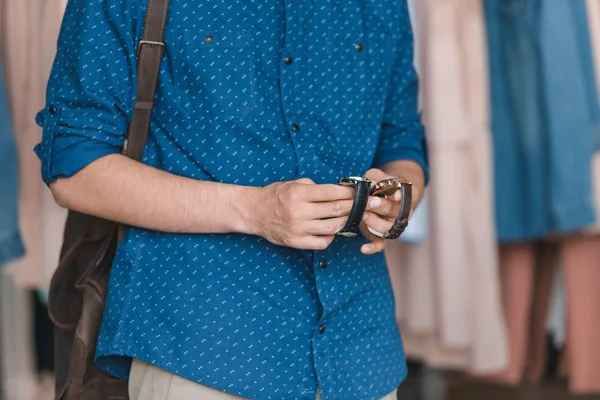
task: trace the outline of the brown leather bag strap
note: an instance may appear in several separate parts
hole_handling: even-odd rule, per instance
[[[164,52],[163,36],[167,19],[169,0],[148,0],[143,36],[138,46],[137,90],[133,115],[128,128],[128,133],[123,152],[127,156],[137,161],[141,161],[149,133],[155,93],[162,59]],[[117,240],[120,241],[124,234],[126,227],[120,223],[118,230]]]
[[[136,100],[132,119],[130,123],[124,151],[125,155],[140,162],[145,147],[150,126],[151,117],[162,57],[164,52],[163,36],[167,18],[169,0],[148,0],[148,4],[143,35],[138,47],[138,70]]]

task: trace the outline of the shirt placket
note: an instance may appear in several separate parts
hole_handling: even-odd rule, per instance
[[[303,151],[304,147],[302,141],[303,130],[300,113],[300,108],[297,101],[298,95],[296,74],[301,73],[303,59],[300,53],[300,46],[301,32],[299,32],[299,25],[300,25],[298,13],[300,5],[298,0],[285,0],[285,36],[284,45],[280,59],[280,85],[283,116],[288,134],[295,150],[297,167],[297,178],[305,176],[308,169]]]
[[[280,81],[282,107],[288,133],[295,148],[297,157],[297,171],[299,177],[311,177],[315,168],[312,153],[314,145],[311,140],[310,133],[310,128],[304,120],[301,108],[297,101],[301,92],[299,74],[303,72],[304,53],[306,49],[303,42],[308,36],[304,34],[310,13],[301,8],[310,6],[302,4],[302,0],[285,0],[285,40],[280,62]],[[327,391],[333,375],[331,368],[330,349],[327,325],[329,321],[327,311],[335,301],[335,291],[331,284],[330,274],[327,270],[330,264],[327,251],[313,252],[311,259],[315,275],[318,296],[323,310],[321,318],[312,328],[311,337],[314,364],[314,368],[322,391]],[[315,388],[305,387],[301,393],[313,393]]]

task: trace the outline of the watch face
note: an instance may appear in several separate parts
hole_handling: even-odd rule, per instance
[[[412,184],[408,181],[403,179],[393,178],[387,178],[389,179],[384,179],[378,182],[372,186],[370,191],[370,195],[374,196],[378,196],[386,198],[394,194],[404,184]]]
[[[370,194],[372,196],[377,196],[386,198],[392,196],[398,189],[399,191],[399,187],[394,186],[376,187],[374,185],[373,189]]]

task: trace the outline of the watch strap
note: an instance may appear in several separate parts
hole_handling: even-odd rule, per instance
[[[367,206],[371,182],[367,180],[363,181],[355,181],[355,193],[352,207],[345,225],[343,229],[335,234],[349,237],[356,236],[365,211]]]
[[[398,216],[394,222],[393,226],[386,232],[384,233],[383,238],[389,240],[397,239],[404,231],[408,225],[408,219],[410,215],[412,207],[412,184],[408,183],[402,183],[400,189],[401,194],[400,211]]]

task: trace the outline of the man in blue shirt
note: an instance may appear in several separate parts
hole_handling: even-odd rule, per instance
[[[362,235],[351,237],[334,236],[345,225],[355,190],[334,184],[343,176],[364,176],[375,182],[390,176],[412,180],[417,205],[427,176],[426,141],[417,108],[417,77],[412,65],[413,41],[406,0],[259,1],[192,0],[171,2],[165,34],[165,48],[149,135],[141,164],[120,155],[132,113],[136,88],[136,49],[142,33],[146,0],[71,0],[68,4],[47,95],[47,106],[37,115],[44,135],[36,150],[42,162],[42,174],[61,206],[131,225],[117,249],[96,357],[97,364],[116,377],[129,380],[132,399],[284,399],[367,400],[390,396],[406,376],[404,353],[394,314],[394,299],[383,254],[386,241],[368,232],[367,226],[381,233],[389,229],[399,210],[399,194],[387,199],[371,198],[360,229]]]

